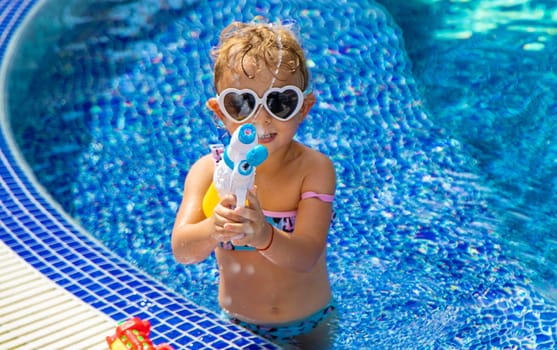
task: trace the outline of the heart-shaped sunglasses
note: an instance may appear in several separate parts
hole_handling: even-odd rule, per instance
[[[265,92],[261,99],[252,89],[245,89],[227,88],[217,95],[217,100],[220,108],[224,115],[234,122],[239,123],[244,122],[254,116],[258,110],[260,105],[263,105],[267,112],[274,118],[280,121],[287,121],[293,118],[300,110],[304,101],[304,95],[299,87],[291,85],[278,88],[271,88]]]

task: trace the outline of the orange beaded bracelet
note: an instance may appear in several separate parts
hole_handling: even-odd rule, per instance
[[[259,249],[256,250],[260,251],[265,251],[269,249],[273,242],[275,231],[274,227],[273,225],[269,223],[269,224],[271,227],[271,236],[270,240],[268,244],[265,248]]]

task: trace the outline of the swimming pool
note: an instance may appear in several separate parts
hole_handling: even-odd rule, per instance
[[[432,122],[446,130],[463,145],[476,161],[489,186],[498,193],[496,200],[490,204],[498,208],[498,217],[503,223],[500,233],[508,251],[528,270],[528,275],[546,297],[557,303],[557,238],[555,222],[555,176],[556,134],[552,119],[557,113],[555,63],[557,6],[551,1],[521,1],[473,1],[456,3],[439,0],[423,7],[423,2],[413,2],[404,6],[395,1],[388,1],[391,9],[408,34],[407,47],[414,64],[414,72],[425,87]],[[428,22],[433,17],[435,25]]]
[[[358,1],[342,3],[287,1],[280,4],[248,1],[243,9],[217,2],[222,11],[216,14],[206,2],[102,2],[68,1],[62,13],[52,12],[39,31],[22,44],[18,68],[9,83],[12,131],[37,178],[71,215],[112,250],[199,305],[215,311],[217,271],[212,260],[188,268],[174,264],[167,242],[188,166],[219,136],[202,104],[211,94],[211,64],[207,54],[218,30],[232,18],[248,20],[258,15],[293,17],[303,29],[302,38],[311,58],[314,87],[320,101],[311,121],[301,130],[300,139],[331,155],[339,175],[337,218],[332,228],[329,262],[341,316],[335,348],[429,348],[556,346],[555,305],[548,295],[551,290],[531,281],[542,271],[531,263],[551,262],[552,236],[544,237],[542,253],[531,259],[513,252],[506,241],[515,238],[515,247],[526,241],[518,236],[532,231],[542,238],[546,225],[533,225],[534,221],[550,222],[551,205],[544,208],[544,214],[525,221],[523,217],[534,214],[526,190],[533,188],[538,196],[544,188],[528,186],[507,189],[526,169],[501,165],[522,160],[525,154],[540,164],[532,183],[551,173],[550,157],[536,158],[543,146],[552,137],[550,124],[525,138],[503,138],[515,128],[494,129],[504,119],[513,124],[544,122],[543,113],[553,111],[551,70],[518,87],[516,94],[502,95],[499,91],[512,85],[505,78],[522,81],[530,72],[515,71],[519,61],[541,62],[541,72],[551,64],[550,58],[540,61],[536,51],[526,51],[521,59],[509,53],[505,62],[491,47],[494,36],[507,51],[514,39],[494,29],[465,41],[466,30],[441,31],[446,24],[454,27],[454,18],[439,24],[438,35],[413,43],[409,28],[420,28],[419,21],[412,27],[407,18],[405,36],[420,85],[414,81],[398,30],[372,2]],[[521,93],[534,86],[543,88],[527,109],[517,114]],[[479,74],[474,62],[498,62],[500,70],[483,67]],[[443,2],[432,2],[424,11],[443,11]],[[547,32],[542,50],[552,50],[552,34]],[[514,6],[539,6],[544,3],[521,1]],[[529,31],[517,31],[526,46]],[[522,199],[512,203],[506,199],[519,192]],[[507,153],[500,151],[519,140],[518,146]],[[407,2],[396,15],[414,9]],[[508,208],[529,210],[525,216],[518,210],[502,212]],[[421,87],[425,85],[426,99],[421,99]],[[481,9],[482,1],[468,3]],[[505,110],[494,105],[502,100]],[[485,100],[485,90],[493,93]]]

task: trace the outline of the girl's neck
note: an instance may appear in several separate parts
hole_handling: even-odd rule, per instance
[[[265,173],[270,174],[279,172],[283,168],[290,162],[298,156],[299,152],[298,151],[299,145],[296,141],[292,141],[286,146],[274,151],[261,165],[257,167],[257,171],[261,173]]]

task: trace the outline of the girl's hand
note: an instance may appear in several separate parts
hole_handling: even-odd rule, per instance
[[[235,207],[236,205],[236,199],[234,195],[225,195],[214,209],[212,217],[213,225],[211,236],[216,242],[227,242],[244,238],[243,232],[239,232],[226,228],[231,224],[237,224],[243,222],[244,218],[236,213]]]
[[[270,239],[270,235],[272,234],[270,224],[268,224],[262,210],[256,194],[256,187],[248,192],[247,195],[249,206],[245,208],[237,208],[232,211],[235,218],[242,218],[239,220],[232,220],[224,224],[224,230],[230,233],[229,236],[233,236],[232,241],[233,245],[246,245],[258,248],[266,247]]]

